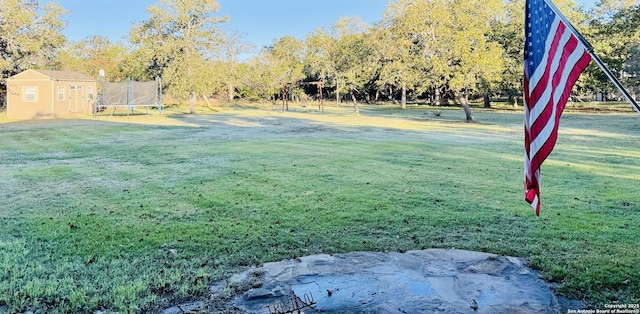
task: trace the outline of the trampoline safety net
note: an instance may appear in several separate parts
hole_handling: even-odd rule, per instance
[[[160,83],[159,79],[154,81],[148,81],[144,82],[132,81],[118,83],[104,82],[102,86],[102,95],[101,104],[104,106],[154,106],[161,105],[160,93]]]

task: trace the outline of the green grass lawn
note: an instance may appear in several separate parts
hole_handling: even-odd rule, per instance
[[[176,302],[206,297],[208,284],[252,265],[313,254],[358,251],[401,251],[431,248],[458,248],[522,257],[542,273],[546,280],[557,283],[557,294],[583,299],[597,306],[607,303],[640,303],[640,197],[638,182],[640,175],[640,118],[634,113],[596,114],[564,113],[557,147],[542,168],[542,210],[539,218],[523,199],[522,112],[515,110],[475,110],[476,124],[467,124],[460,109],[444,108],[435,117],[433,108],[419,105],[405,111],[389,106],[362,106],[362,116],[354,116],[351,108],[329,106],[324,114],[295,105],[288,113],[228,108],[213,114],[116,117],[0,123],[0,245],[0,304],[12,312],[35,310],[50,312],[92,312],[99,310],[126,312],[153,311]]]

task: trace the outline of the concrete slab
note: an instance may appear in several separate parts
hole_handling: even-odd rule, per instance
[[[242,313],[272,314],[299,313],[559,313],[561,309],[549,286],[539,276],[537,272],[527,267],[525,262],[515,257],[504,257],[486,253],[457,250],[433,249],[401,253],[356,252],[332,255],[323,254],[266,264],[262,267],[251,269],[228,280],[235,287],[248,287],[244,290],[236,290],[236,294],[229,300],[232,307]],[[222,291],[217,284],[215,291]],[[248,285],[242,281],[251,281]]]

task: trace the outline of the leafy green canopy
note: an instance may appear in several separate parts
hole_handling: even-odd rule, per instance
[[[219,3],[215,0],[161,0],[157,5],[153,5],[148,8],[149,18],[131,29],[130,40],[134,47],[134,53],[142,64],[146,65],[147,73],[154,76],[162,76],[165,82],[168,82],[168,91],[178,97],[189,96],[191,114],[195,113],[195,95],[210,90],[208,77],[211,73],[207,63],[221,44],[219,24],[226,19],[213,15],[219,11]]]
[[[66,24],[62,18],[67,13],[59,4],[52,2],[44,6],[40,6],[40,1],[34,0],[0,0],[0,90],[5,88],[7,78],[29,68],[47,68],[53,66],[52,62],[58,50],[63,46],[66,41],[65,37],[61,33]]]
[[[325,84],[325,92],[333,93],[338,101],[341,94],[349,93],[354,100],[376,101],[380,96],[395,100],[400,95],[402,108],[409,99],[419,97],[437,105],[443,98],[462,100],[463,104],[476,97],[521,95],[523,22],[524,0],[474,0],[390,1],[380,21],[370,25],[355,17],[347,17],[326,28],[320,28],[308,34],[304,40],[287,36],[274,40],[274,44],[250,59],[243,59],[244,55],[255,50],[242,39],[243,35],[221,27],[226,18],[217,16],[220,6],[216,0],[162,0],[148,8],[147,19],[131,28],[127,43],[112,43],[107,37],[91,36],[75,43],[67,43],[62,33],[66,11],[53,1],[43,7],[38,0],[0,0],[0,89],[4,89],[6,78],[28,68],[58,69],[79,71],[92,76],[100,69],[105,69],[109,79],[117,81],[130,77],[139,80],[150,80],[162,75],[166,91],[173,96],[190,99],[190,112],[195,113],[195,97],[225,93],[229,100],[239,97],[269,99],[280,94],[284,83],[299,80],[322,80]],[[633,88],[640,84],[637,78],[640,61],[640,16],[638,0],[603,0],[587,13],[572,0],[555,0],[556,4],[568,19],[593,43],[595,50],[626,86]],[[593,95],[595,91],[612,94],[615,90],[597,66],[592,64],[578,83],[575,94]]]

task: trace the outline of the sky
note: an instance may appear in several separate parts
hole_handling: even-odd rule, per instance
[[[230,22],[224,28],[244,34],[245,40],[258,48],[271,45],[274,40],[287,35],[301,39],[319,27],[330,27],[342,17],[359,16],[366,22],[381,21],[388,0],[218,0],[220,7],[219,16],[229,16]],[[156,4],[159,0],[55,0],[71,13],[65,17],[68,23],[63,32],[70,41],[79,41],[87,37],[95,35],[105,36],[114,41],[125,41],[131,26],[149,18],[146,9],[149,5]],[[575,0],[579,4],[588,8],[594,6],[597,0]]]

